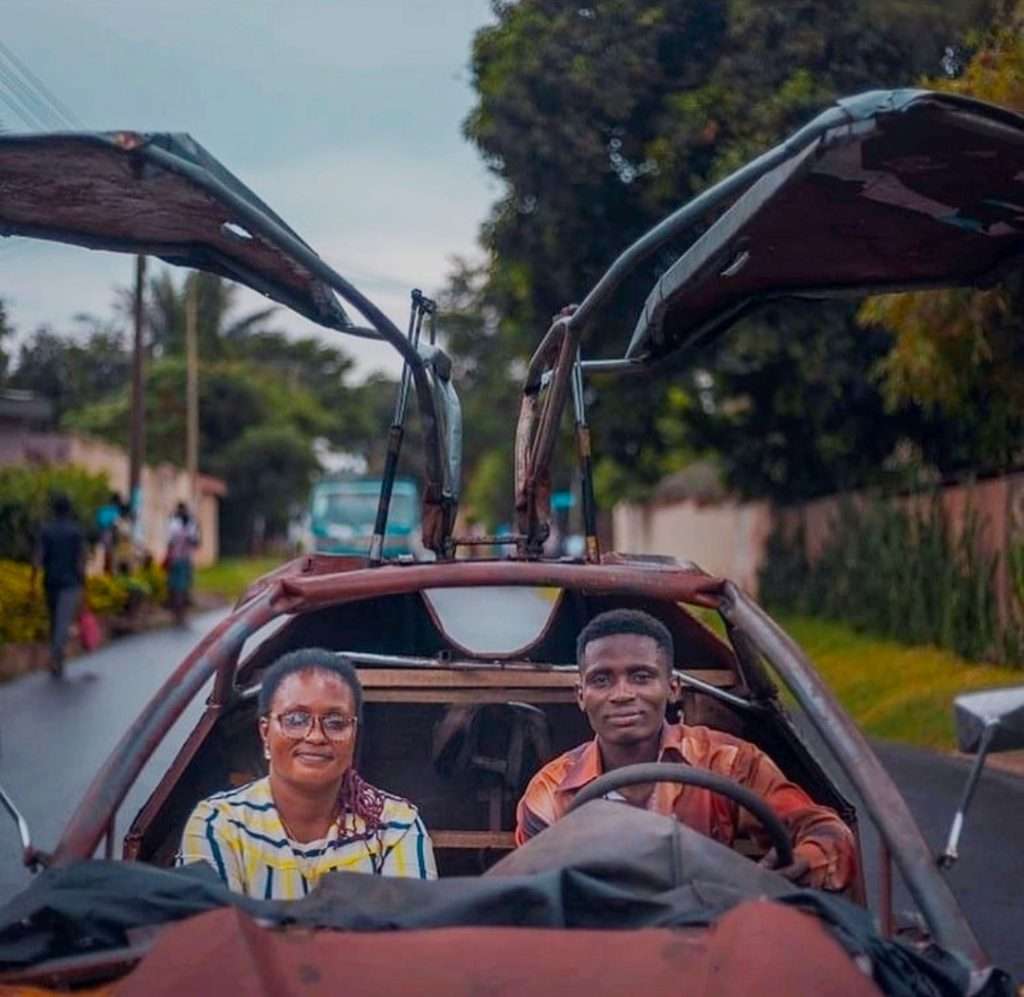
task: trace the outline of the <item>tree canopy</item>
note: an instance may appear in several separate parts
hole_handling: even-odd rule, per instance
[[[914,402],[967,426],[973,443],[959,454],[961,462],[992,468],[1006,467],[1019,460],[1024,421],[1024,275],[1019,269],[995,287],[982,290],[930,291],[873,298],[864,304],[859,317],[864,326],[881,325],[895,334],[895,344],[878,366],[890,408]],[[1024,1],[1016,0],[1001,7],[988,31],[975,37],[977,47],[961,76],[953,79],[929,78],[928,86],[993,102],[1024,114]]]
[[[184,333],[187,295],[196,292],[199,365],[200,470],[224,478],[229,489],[222,511],[224,549],[237,551],[263,538],[283,533],[290,517],[305,503],[313,476],[320,470],[317,452],[322,446],[363,456],[371,466],[383,460],[385,411],[393,396],[390,383],[376,379],[355,388],[348,384],[353,364],[348,354],[315,338],[296,339],[272,328],[274,308],[239,314],[236,288],[214,276],[196,273],[177,280],[169,269],[158,270],[147,283],[145,305],[149,357],[145,377],[146,460],[184,465],[186,432],[186,375]],[[130,352],[122,324],[129,317],[130,295],[121,292],[111,321],[82,317],[78,331],[64,334],[41,328],[22,345],[9,383],[52,399],[58,424],[128,446],[130,415]]]
[[[477,33],[470,62],[477,101],[463,128],[504,188],[481,234],[488,262],[469,287],[464,268],[453,273],[448,295],[464,305],[450,340],[456,359],[501,353],[487,401],[514,412],[514,378],[558,308],[580,299],[624,248],[675,208],[803,124],[839,95],[916,83],[923,74],[939,72],[945,50],[987,15],[984,2],[857,0],[840,6],[821,0],[762,3],[750,0],[610,0],[570,6],[551,0],[494,3],[496,23]],[[723,344],[673,379],[595,379],[589,394],[599,463],[597,479],[603,501],[643,492],[663,475],[698,455],[712,456],[739,492],[789,500],[862,483],[908,450],[921,451],[935,430],[912,403],[888,409],[870,374],[886,355],[886,337],[857,330],[852,305],[809,311],[800,306],[777,306],[745,321]],[[587,356],[620,356],[652,281],[685,249],[685,242],[664,253],[619,296],[584,343]],[[510,428],[495,427],[468,464],[471,473],[496,478],[488,451],[511,453]]]

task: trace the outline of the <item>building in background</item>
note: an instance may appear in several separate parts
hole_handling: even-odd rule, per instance
[[[92,473],[106,473],[112,491],[127,495],[129,491],[128,455],[121,448],[77,433],[35,431],[32,427],[45,422],[49,415],[40,406],[50,404],[25,392],[2,391],[0,395],[0,466],[24,465],[51,466],[74,465]],[[162,559],[166,546],[168,524],[177,502],[183,501],[192,506],[189,477],[183,469],[167,463],[154,466],[145,465],[142,472],[142,504],[139,536],[142,544],[158,560]],[[226,485],[218,478],[200,474],[198,480],[198,499],[193,510],[201,531],[201,544],[195,555],[195,563],[202,567],[218,560],[219,501],[226,493]]]

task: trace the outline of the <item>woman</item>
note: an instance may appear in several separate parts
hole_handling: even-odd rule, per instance
[[[193,571],[192,560],[193,551],[200,543],[198,529],[196,524],[184,502],[178,502],[168,530],[168,543],[166,557],[168,576],[167,580],[170,604],[178,625],[184,625],[191,592]]]
[[[413,804],[374,787],[363,780],[352,766],[359,727],[362,721],[362,691],[353,665],[341,655],[320,649],[304,649],[284,655],[264,674],[259,699],[259,730],[269,764],[269,776],[234,790],[218,793],[199,803],[186,824],[177,864],[201,861],[211,864],[229,887],[250,896],[271,899],[298,899],[312,890],[326,873],[339,870],[428,879],[437,877],[431,842]]]

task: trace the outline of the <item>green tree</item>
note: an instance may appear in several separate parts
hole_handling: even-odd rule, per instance
[[[263,424],[249,428],[216,457],[215,469],[229,482],[229,492],[222,505],[222,539],[227,550],[258,551],[266,537],[284,533],[290,516],[307,500],[314,476],[320,468],[310,438],[288,425]]]
[[[5,340],[14,333],[14,329],[10,322],[5,303],[2,298],[0,301],[0,385],[6,382],[10,362],[10,358],[5,347]]]
[[[767,4],[744,0],[613,0],[570,6],[551,0],[495,3],[496,23],[476,34],[471,65],[478,100],[464,128],[505,188],[481,234],[489,258],[484,299],[494,311],[509,353],[521,361],[539,341],[552,313],[582,295],[630,242],[683,202],[808,120],[835,96],[881,87],[909,84],[939,63],[944,47],[976,19],[983,4],[866,0],[840,5],[814,0]],[[599,385],[591,410],[605,498],[643,489],[706,439],[700,398],[708,392],[691,375],[678,379],[671,400],[667,381],[624,379]],[[620,355],[651,284],[687,245],[685,241],[650,262],[650,270],[630,282],[590,333],[584,349],[588,356]],[[767,365],[788,383],[801,382],[801,370]],[[676,412],[675,425],[701,424],[701,432],[672,432],[665,413]],[[774,476],[753,469],[748,480],[767,482]],[[778,330],[790,321],[785,309],[775,310]],[[716,352],[716,362],[729,366],[727,349]],[[752,445],[746,459],[759,460],[760,447]],[[719,390],[716,404],[730,406],[728,395]]]
[[[271,371],[238,361],[223,361],[200,365],[199,390],[200,469],[214,473],[221,453],[252,428],[271,423],[289,427],[310,440],[325,433],[330,421],[326,412],[309,390],[289,386],[274,377]],[[154,361],[146,371],[145,390],[147,441],[147,460],[184,463],[186,365],[180,356]],[[128,445],[130,394],[126,388],[100,402],[67,415],[66,426]]]
[[[974,462],[990,468],[1006,467],[1018,460],[1024,424],[1024,360],[1019,345],[1024,337],[1024,276],[1018,270],[996,287],[983,290],[960,289],[885,296],[867,300],[860,312],[862,324],[883,327],[895,334],[893,348],[880,365],[886,396],[893,407],[911,400],[954,419],[971,431]],[[959,79],[928,79],[928,86],[993,102],[1024,113],[1024,1],[1003,3],[989,30],[977,40],[978,47]]]
[[[197,296],[196,317],[197,345],[200,356],[208,360],[220,359],[229,352],[230,346],[265,324],[277,310],[275,306],[259,309],[234,319],[239,291],[237,285],[215,275],[198,271],[191,272],[181,280],[176,280],[173,270],[167,266],[149,279],[146,290],[145,320],[148,340],[155,356],[184,354],[185,345],[187,301],[194,288]],[[121,292],[120,311],[128,315],[132,307],[131,291]]]
[[[125,384],[130,374],[130,357],[126,349],[123,333],[117,326],[82,317],[80,324],[85,327],[76,334],[63,335],[42,327],[19,349],[17,365],[8,379],[10,386],[32,391],[53,401],[55,420],[59,420],[68,412],[95,403],[109,393],[112,385]]]

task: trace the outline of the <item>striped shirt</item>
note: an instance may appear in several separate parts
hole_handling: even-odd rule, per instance
[[[363,819],[349,815],[331,825],[326,836],[320,840],[300,843],[288,839],[271,794],[269,776],[241,787],[213,795],[197,804],[186,825],[175,864],[182,865],[200,860],[212,865],[228,888],[253,897],[281,900],[300,899],[313,889],[327,872],[339,870],[390,876],[433,879],[437,874],[431,841],[414,805],[404,799],[385,793],[380,831],[368,832]]]
[[[756,792],[772,807],[790,834],[795,856],[808,860],[807,885],[839,891],[853,883],[857,867],[857,854],[853,834],[832,808],[814,803],[803,789],[790,781],[764,752],[747,741],[707,727],[664,723],[658,760],[692,765],[726,777]],[[575,794],[605,771],[596,738],[554,759],[533,777],[518,805],[515,841],[520,845],[566,814]],[[663,783],[655,784],[645,808],[672,817],[729,847],[738,838],[750,838],[764,853],[770,841],[757,820],[729,798],[698,786]]]

